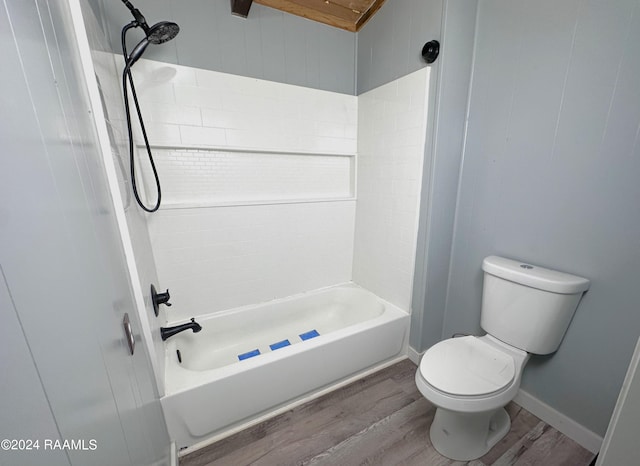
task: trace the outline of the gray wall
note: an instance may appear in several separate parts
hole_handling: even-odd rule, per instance
[[[433,39],[440,40],[443,0],[387,0],[376,14],[363,28],[358,34],[357,55],[357,94],[360,94],[401,77],[426,66],[420,54],[425,43]]]
[[[122,327],[123,314],[128,311],[138,340],[140,327],[130,289],[109,191],[95,135],[84,79],[79,73],[78,54],[67,3],[42,0],[7,0],[0,7],[0,37],[4,46],[0,51],[3,71],[0,75],[0,140],[3,146],[0,161],[0,310],[2,325],[0,438],[39,440],[41,449],[30,452],[0,451],[0,463],[39,465],[129,465],[168,464],[169,440],[154,383],[148,356],[139,340],[134,357],[127,353]],[[96,450],[44,450],[44,439],[84,440],[87,448],[91,439],[96,440]]]
[[[468,126],[456,220],[451,269],[443,336],[450,336],[454,332],[480,332],[481,262],[486,255],[498,254],[588,277],[593,283],[579,307],[559,352],[549,357],[532,357],[523,376],[523,389],[600,435],[604,434],[635,343],[640,332],[638,269],[640,265],[640,120],[640,1],[620,0],[615,2],[496,0],[480,0]]]
[[[5,439],[42,439],[61,440],[54,416],[50,407],[35,364],[30,354],[28,342],[24,333],[3,272],[0,265],[0,308],[2,312],[2,325],[0,325],[0,336],[3,346],[2,378],[0,380],[0,420],[0,438]],[[29,451],[7,451],[1,450],[0,457],[4,464],[48,464],[53,466],[70,464],[66,453],[60,450],[54,451],[35,450]],[[0,19],[0,26],[4,26],[2,17]],[[10,417],[3,417],[6,412]]]
[[[182,29],[176,39],[162,45],[151,45],[144,54],[145,58],[216,71],[354,95],[356,83],[355,49],[356,45],[356,34],[328,26],[253,3],[247,20],[230,15],[230,0],[138,0],[133,3],[145,16],[149,24],[164,20],[176,21]],[[102,18],[103,27],[110,36],[112,49],[121,54],[120,33],[123,26],[132,20],[130,13],[119,0],[90,0],[98,16]],[[142,36],[139,30],[128,33],[130,49]]]
[[[200,68],[354,95],[362,93],[406,75],[425,66],[420,54],[423,45],[429,40],[440,39],[443,0],[387,0],[383,6],[358,34],[351,33],[253,3],[248,19],[231,16],[229,0],[191,0],[179,3],[172,0],[139,0],[134,2],[151,24],[163,20],[176,21],[182,30],[176,39],[161,46],[150,46],[145,53],[146,58]],[[131,20],[130,12],[117,0],[89,0],[110,38],[113,51],[120,52],[120,29]],[[130,48],[142,37],[138,31],[129,34],[131,38],[128,42]]]
[[[477,0],[443,0],[441,53],[432,70],[429,138],[425,150],[425,171],[423,175],[417,248],[412,305],[412,320],[410,338],[410,346],[420,352],[441,340],[447,292],[460,168],[463,149],[465,122],[469,91],[477,9]]]

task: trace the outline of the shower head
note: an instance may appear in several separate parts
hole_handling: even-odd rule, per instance
[[[162,44],[176,37],[179,31],[179,26],[175,23],[164,21],[156,24],[150,27],[146,26],[146,24],[142,26],[145,32],[146,36],[135,46],[130,54],[127,58],[127,66],[130,67],[140,58],[149,44]]]
[[[125,5],[131,12],[134,18],[135,26],[140,26],[144,31],[150,43],[157,44],[161,44],[170,40],[176,37],[180,29],[176,23],[166,21],[162,21],[150,27],[148,25],[145,18],[138,9],[133,6],[128,0],[122,0]]]
[[[167,21],[162,21],[150,27],[142,27],[145,31],[148,41],[153,44],[161,44],[169,41],[176,37],[180,30],[179,26],[175,23]]]
[[[157,23],[150,27],[148,25],[145,18],[138,9],[133,6],[128,0],[122,0],[125,5],[131,12],[135,20],[124,27],[122,32],[123,50],[125,50],[124,37],[127,30],[133,27],[141,27],[144,31],[146,37],[141,40],[134,48],[129,56],[125,56],[128,67],[131,67],[142,55],[149,43],[156,44],[162,44],[176,37],[180,30],[179,26],[175,23],[167,21],[162,21]]]

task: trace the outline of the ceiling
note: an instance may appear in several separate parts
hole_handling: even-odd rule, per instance
[[[378,10],[386,0],[254,0],[256,3],[309,19],[352,32],[358,32],[364,25]]]

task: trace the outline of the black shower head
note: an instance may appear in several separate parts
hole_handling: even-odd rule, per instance
[[[145,18],[138,9],[133,6],[128,0],[122,0],[125,5],[131,12],[135,20],[124,27],[122,32],[123,52],[125,51],[124,37],[127,30],[133,27],[140,27],[144,30],[146,37],[141,40],[134,48],[129,56],[125,57],[127,61],[127,66],[131,67],[142,55],[149,43],[156,44],[162,44],[176,37],[180,30],[179,26],[175,23],[167,21],[162,21],[157,23],[150,27],[148,25]]]
[[[135,20],[136,25],[142,27],[150,43],[159,44],[166,42],[176,37],[180,29],[176,23],[165,21],[160,22],[150,27],[148,25],[145,18],[140,11],[136,8],[127,0],[122,0],[125,5],[131,12]]]
[[[161,44],[171,40],[176,37],[180,30],[179,26],[175,23],[166,21],[162,21],[150,27],[142,27],[145,31],[148,41],[153,44]]]

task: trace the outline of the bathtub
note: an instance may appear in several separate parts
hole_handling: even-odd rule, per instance
[[[403,351],[409,325],[409,314],[355,284],[344,284],[258,305],[249,306],[197,318],[203,329],[198,334],[187,331],[170,338],[166,343],[165,395],[161,400],[170,436],[181,449],[212,438],[297,400],[301,399],[400,355]]]

